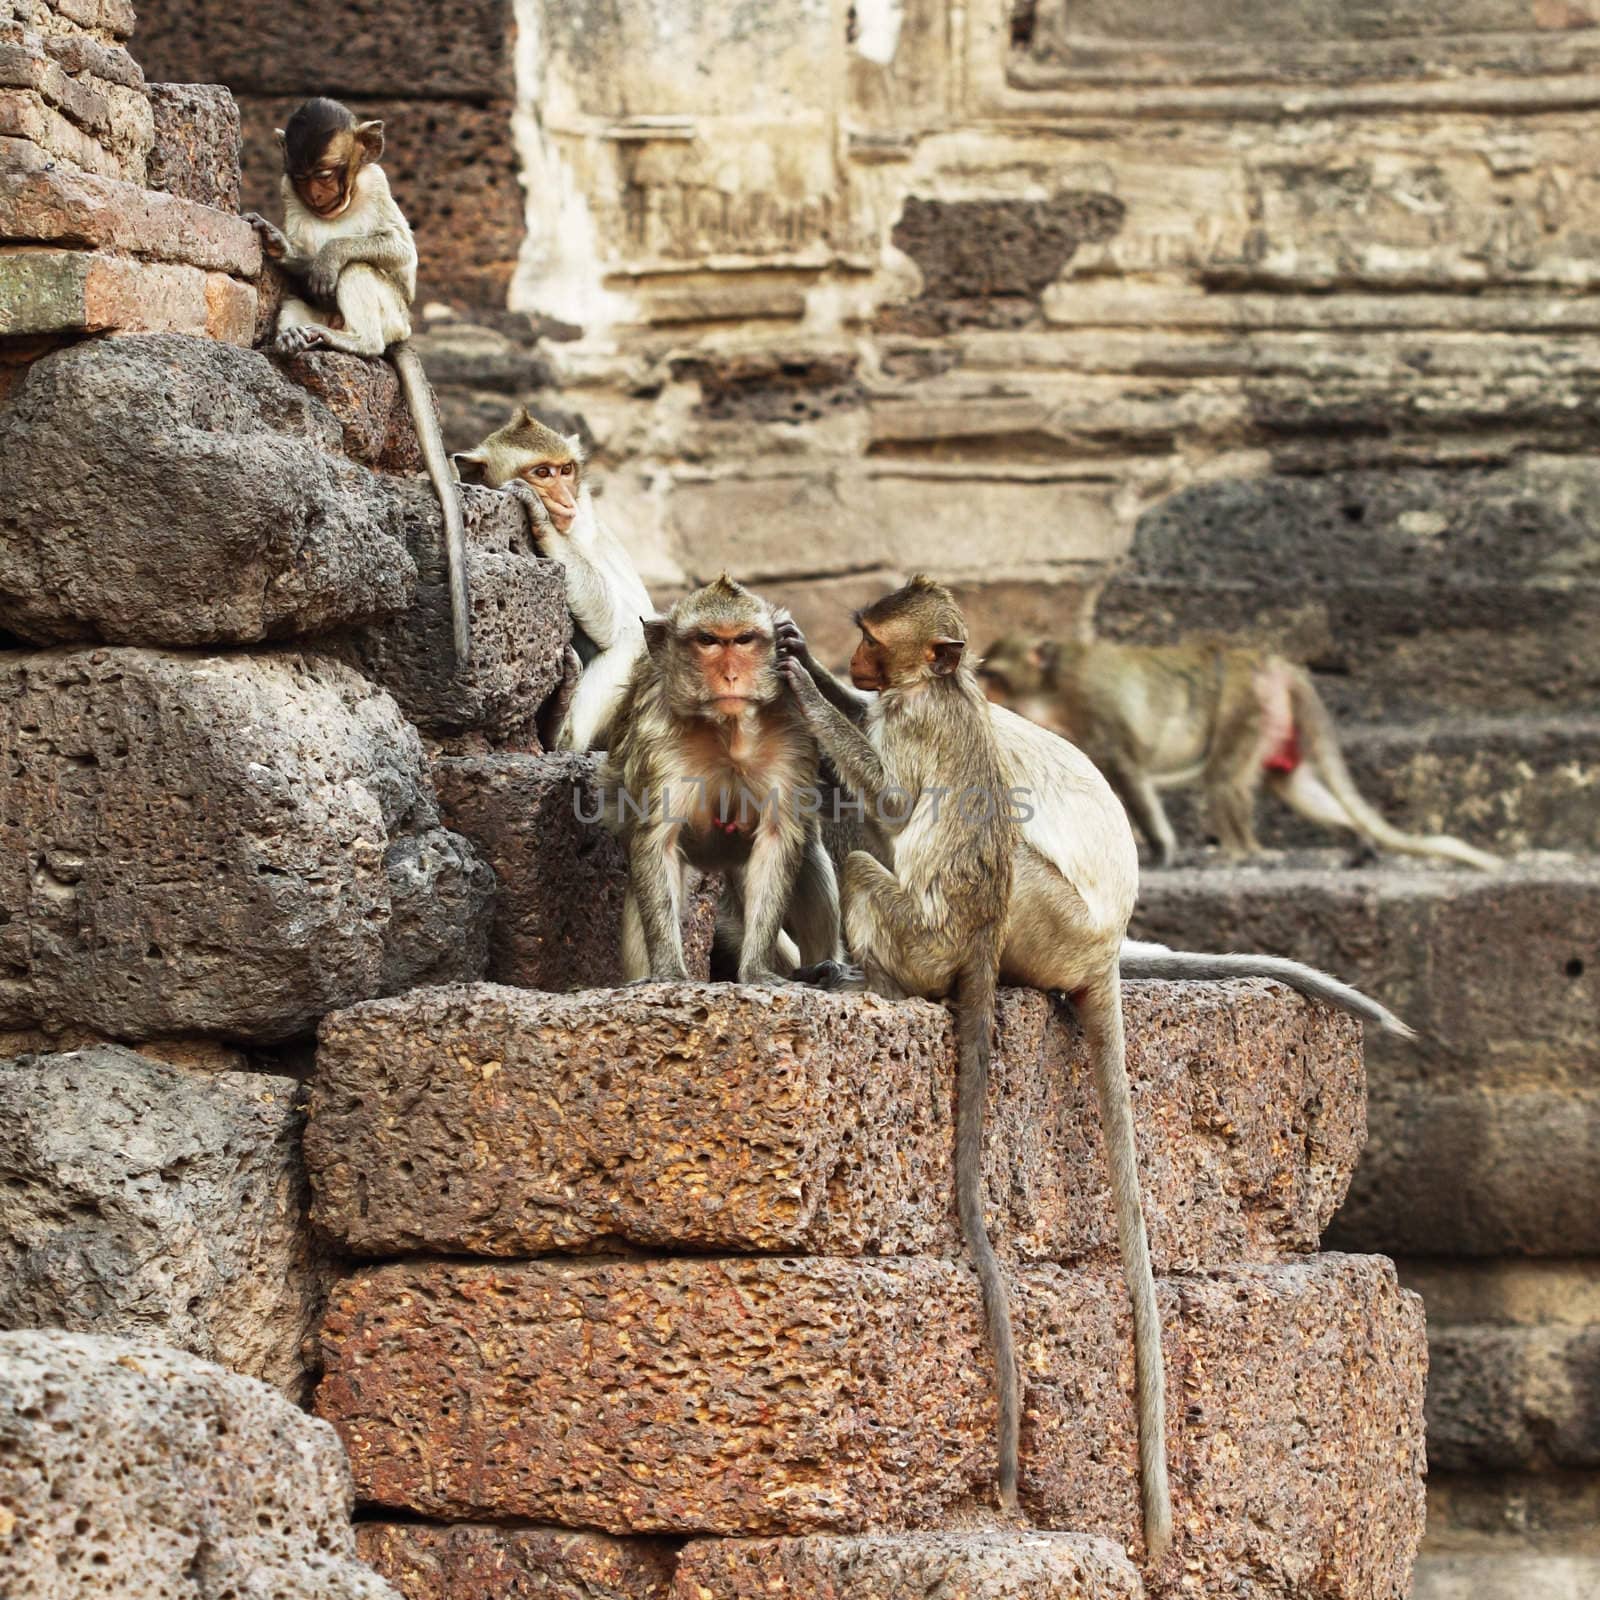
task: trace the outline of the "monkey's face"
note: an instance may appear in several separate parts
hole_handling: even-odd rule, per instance
[[[1012,707],[1020,697],[1041,692],[1045,688],[1044,655],[1041,648],[1015,639],[1004,639],[992,646],[976,670],[987,698],[995,703]]]
[[[781,685],[775,668],[772,630],[752,620],[706,621],[694,626],[682,643],[694,665],[698,678],[703,715],[732,719],[777,697]]]
[[[328,114],[306,118],[299,112],[281,138],[286,171],[302,204],[319,218],[330,220],[342,214],[351,204],[362,168],[382,155],[383,137],[381,122],[356,123],[347,111],[331,103],[315,102],[328,107]],[[337,111],[347,122],[329,129],[328,120]]]
[[[537,493],[558,532],[566,534],[575,519],[578,507],[577,493],[580,481],[579,465],[570,455],[562,458],[545,458],[530,464],[519,474]]]
[[[850,667],[851,681],[856,688],[866,692],[878,692],[889,686],[889,654],[886,644],[863,627],[861,640],[851,658]]]
[[[901,618],[897,623],[861,623],[862,639],[852,657],[850,669],[852,682],[859,689],[870,692],[907,691],[956,672],[965,648],[964,640],[942,636],[928,637]]]

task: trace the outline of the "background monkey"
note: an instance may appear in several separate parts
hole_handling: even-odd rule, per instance
[[[284,230],[253,213],[247,217],[261,237],[263,250],[300,286],[302,294],[284,299],[278,314],[273,350],[290,355],[321,347],[372,358],[390,351],[443,515],[455,651],[461,665],[470,661],[470,611],[462,513],[431,394],[420,359],[410,345],[410,308],[416,289],[417,252],[409,225],[394,200],[378,160],[385,148],[382,122],[361,122],[341,103],[317,97],[300,105],[277,135],[283,158]]]
[[[478,470],[487,485],[517,493],[527,509],[540,550],[563,566],[569,609],[580,633],[581,674],[571,666],[556,711],[553,743],[560,749],[584,751],[607,742],[612,717],[644,648],[644,620],[656,611],[623,544],[597,515],[584,475],[585,461],[578,436],[562,436],[523,408],[473,450],[454,458]]]
[[[1013,1335],[1006,1287],[985,1228],[982,1204],[983,1125],[1000,958],[1017,845],[987,706],[965,655],[966,624],[948,591],[919,576],[857,615],[864,636],[852,662],[853,682],[878,694],[863,716],[864,732],[825,700],[800,662],[789,656],[784,669],[829,761],[891,840],[892,870],[863,849],[851,850],[843,870],[843,905],[847,947],[864,968],[866,987],[883,994],[941,999],[954,989],[957,1002],[958,1071],[956,1174],[959,1217],[979,1274],[996,1363],[1001,1504],[1016,1506],[1020,1404]]]
[[[1370,844],[1409,854],[1441,857],[1488,871],[1501,865],[1497,858],[1448,835],[1416,836],[1393,827],[1361,795],[1347,769],[1330,716],[1305,672],[1279,655],[1199,639],[1161,648],[1096,641],[1061,643],[1008,636],[993,647],[979,670],[991,698],[1074,741],[1101,767],[1165,866],[1171,864],[1178,846],[1157,790],[1199,782],[1204,787],[1211,819],[1225,853],[1239,859],[1259,852],[1253,819],[1257,792],[1263,783],[1300,815],[1322,826],[1353,831]]]
[[[737,980],[761,984],[780,982],[779,933],[787,926],[805,964],[830,964],[838,954],[838,894],[833,868],[821,843],[812,799],[817,779],[817,746],[776,662],[773,608],[724,575],[645,625],[646,650],[636,664],[612,721],[611,741],[601,780],[611,824],[628,850],[629,878],[623,918],[622,963],[627,981],[687,979],[679,921],[685,865],[724,874],[724,888],[718,927],[738,945]]]

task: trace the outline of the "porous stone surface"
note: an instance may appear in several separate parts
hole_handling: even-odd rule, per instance
[[[376,1505],[454,1519],[531,1518],[616,1532],[798,1533],[937,1526],[982,1508],[992,1477],[992,1403],[976,1279],[957,1263],[901,1258],[871,1262],[813,1258],[497,1264],[401,1263],[360,1271],[335,1292],[323,1330],[326,1371],[317,1406],[346,1439],[360,1495]],[[1399,1290],[1390,1264],[1376,1258],[1320,1257],[1301,1264],[1234,1268],[1163,1284],[1178,1538],[1173,1574],[1198,1572],[1218,1588],[1245,1578],[1315,1596],[1403,1595],[1421,1526],[1423,1329],[1419,1301]],[[1030,1267],[1012,1280],[1024,1372],[1023,1502],[1042,1526],[1111,1537],[1138,1550],[1138,1501],[1129,1317],[1118,1277],[1110,1270]]]
[[[1383,1063],[1382,1082],[1448,1069],[1462,1081],[1523,1073],[1536,1066],[1575,1082],[1600,1058],[1600,1039],[1592,1025],[1600,999],[1600,865],[1583,859],[1534,857],[1489,875],[1447,865],[1391,866],[1357,870],[1328,867],[1325,856],[1227,870],[1192,867],[1142,872],[1135,935],[1190,949],[1262,951],[1293,957],[1355,981],[1404,1018],[1423,1037],[1404,1046],[1375,1033],[1368,1037],[1369,1061]]]
[[[676,1594],[683,1600],[810,1600],[814,1597],[858,1596],[865,1600],[904,1600],[937,1595],[942,1600],[1143,1600],[1145,1590],[1138,1571],[1118,1547],[1106,1540],[1063,1534],[1008,1531],[853,1537],[690,1541],[679,1560]]]
[[[83,1026],[121,1040],[194,1034],[273,1042],[303,1033],[328,1009],[414,982],[477,976],[492,884],[464,842],[440,829],[418,738],[390,697],[338,663],[295,654],[223,657],[108,648],[0,654],[0,743],[8,762],[0,824],[0,1026]],[[418,894],[418,872],[436,874],[430,893]]]
[[[537,554],[521,504],[489,489],[461,488],[471,606],[471,661],[464,669],[455,659],[441,511],[430,481],[416,478],[396,485],[393,492],[403,512],[402,530],[418,577],[414,599],[404,614],[371,622],[332,644],[329,648],[390,691],[410,719],[433,736],[479,731],[492,741],[537,745],[534,723],[538,709],[558,682],[571,628],[561,567]]]
[[[58,166],[32,171],[0,171],[0,237],[152,258],[253,279],[260,268],[261,254],[255,232],[242,220],[199,202],[181,189],[164,193],[112,179],[96,177]]]
[[[166,645],[235,643],[316,632],[405,610],[416,594],[416,566],[407,547],[415,501],[399,486],[344,459],[335,418],[258,354],[199,339],[167,336],[84,343],[41,358],[0,415],[0,626],[38,643],[87,639]]]
[[[1579,1088],[1458,1088],[1428,1083],[1387,1088],[1370,1106],[1371,1139],[1335,1229],[1340,1240],[1397,1254],[1480,1257],[1534,1255],[1559,1256],[1600,1254],[1600,1092]]]
[[[603,1534],[555,1528],[517,1528],[467,1524],[444,1526],[416,1523],[363,1522],[356,1529],[358,1554],[408,1600],[501,1600],[518,1595],[547,1600],[669,1600],[677,1558],[674,1546],[664,1539],[618,1539]]]
[[[255,337],[256,290],[228,275],[176,263],[140,260],[98,252],[0,246],[0,336],[78,333],[176,333],[247,347]]]
[[[16,1600],[183,1595],[202,1600],[315,1595],[330,1600],[398,1600],[393,1590],[357,1560],[349,1518],[352,1500],[349,1471],[334,1433],[264,1384],[155,1343],[60,1332],[0,1333],[0,1515],[7,1539],[0,1549],[0,1586]]]
[[[338,418],[343,430],[343,450],[354,459],[376,470],[403,473],[422,473],[424,463],[393,363],[330,351],[313,351],[279,362],[280,370],[319,399]]]
[[[234,215],[240,211],[241,143],[239,110],[229,89],[220,83],[151,83],[149,92],[154,122],[153,144],[147,162],[148,186]]]
[[[599,821],[600,807],[594,786],[600,758],[595,755],[498,753],[439,759],[433,773],[447,824],[469,838],[493,866],[500,884],[491,936],[488,976],[504,984],[549,991],[613,987],[623,980],[619,941],[627,872],[625,851]],[[700,884],[688,897],[683,922],[685,957],[691,978],[709,976],[717,881]]]
[[[959,1255],[953,1175],[954,1044],[947,1011],[924,1002],[716,985],[663,985],[560,996],[482,985],[423,991],[338,1012],[322,1023],[308,1147],[320,1225],[353,1254],[382,1257],[413,1250],[512,1256],[633,1245],[707,1251]],[[1146,1213],[1157,1263],[1181,1269],[1311,1250],[1343,1192],[1361,1143],[1361,1069],[1352,1024],[1253,982],[1227,985],[1130,984],[1125,1004]],[[1004,991],[987,1123],[988,1216],[994,1238],[1026,1259],[1115,1259],[1115,1236],[1091,1070],[1080,1032],[1036,991]]]
[[[304,1226],[308,1194],[299,1149],[298,1084],[259,1072],[191,1072],[111,1045],[0,1062],[0,1166],[9,1180],[0,1190],[0,1327],[53,1328],[154,1339],[263,1380],[299,1399],[305,1388],[302,1345],[320,1308],[325,1274]]]

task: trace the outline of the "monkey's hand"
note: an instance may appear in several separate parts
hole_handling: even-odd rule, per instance
[[[554,525],[542,498],[523,478],[513,478],[502,486],[501,492],[509,494],[523,505],[536,543],[543,550],[545,540],[554,529]]]
[[[330,241],[319,250],[311,263],[306,276],[307,287],[312,299],[330,305],[335,302],[339,278],[346,263],[337,241]]]
[[[279,228],[257,213],[251,212],[245,215],[244,220],[257,232],[263,254],[274,260],[282,260],[289,252],[289,241]]]
[[[810,673],[799,659],[792,655],[779,653],[779,667],[808,722],[816,723],[824,717],[829,708],[828,703],[817,687]]]
[[[775,649],[780,662],[791,658],[805,664],[809,661],[810,652],[805,636],[796,621],[786,609],[778,608],[775,612]]]

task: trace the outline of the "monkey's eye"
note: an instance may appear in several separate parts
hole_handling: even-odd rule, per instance
[[[735,645],[742,646],[746,646],[754,642],[757,636],[754,632],[746,632],[739,635],[732,641]]]
[[[561,465],[559,471],[562,476],[572,476],[575,472],[575,463],[568,462]]]
[[[548,465],[542,464],[535,467],[533,470],[536,477],[547,480],[552,476],[552,468]]]
[[[695,637],[695,642],[702,647],[707,648],[715,647],[721,643],[717,636],[707,631],[699,631]]]

